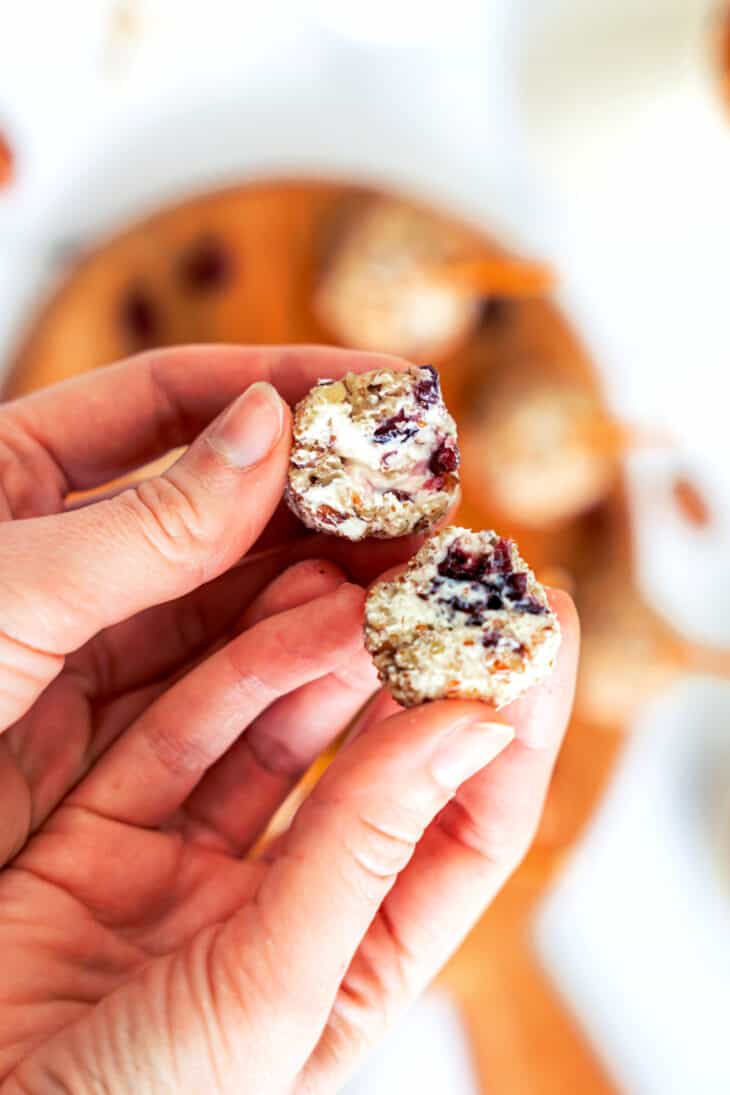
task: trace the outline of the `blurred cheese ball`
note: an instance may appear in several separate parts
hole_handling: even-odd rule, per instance
[[[387,352],[410,358],[440,359],[468,338],[480,317],[480,297],[465,287],[451,284],[439,273],[439,267],[469,252],[469,235],[457,226],[420,207],[398,200],[376,200],[351,220],[330,247],[314,302],[317,317],[338,343],[354,348]]]
[[[609,491],[616,475],[620,430],[608,417],[596,395],[569,379],[551,378],[536,371],[525,376],[505,372],[494,387],[487,383],[477,398],[479,408],[471,422],[462,431],[465,489],[526,527],[543,527],[567,520],[595,506]]]

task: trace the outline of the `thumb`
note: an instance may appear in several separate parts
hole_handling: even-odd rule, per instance
[[[271,862],[256,895],[256,919],[247,907],[231,918],[220,933],[213,968],[230,982],[251,978],[254,984],[265,984],[287,1004],[277,1010],[280,1040],[305,1060],[320,1035],[352,957],[399,873],[405,868],[426,827],[453,796],[460,785],[495,758],[514,737],[513,729],[497,720],[485,704],[447,700],[397,714],[352,741],[337,757],[300,809],[288,833],[270,852]],[[252,952],[250,943],[263,928],[262,945]]]
[[[245,553],[263,529],[280,500],[285,482],[289,448],[289,410],[271,385],[256,382],[222,413],[164,475],[147,480],[112,498],[72,512],[0,525],[0,731],[22,716],[63,666],[64,657],[103,629],[153,605],[179,597],[223,572]]]

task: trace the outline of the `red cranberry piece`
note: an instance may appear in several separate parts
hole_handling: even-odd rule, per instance
[[[179,261],[178,276],[183,287],[191,292],[204,293],[218,290],[230,280],[233,264],[229,253],[215,236],[209,235],[201,238],[181,254]]]
[[[485,631],[482,637],[482,643],[485,648],[489,649],[494,648],[498,645],[500,637],[499,632],[493,631]]]
[[[439,602],[453,610],[461,612],[468,616],[467,624],[470,626],[481,626],[483,609],[486,607],[486,597],[482,597],[478,599],[473,598],[469,601],[458,596],[446,596],[442,598],[439,598]]]
[[[444,439],[432,454],[429,463],[429,470],[435,475],[440,476],[455,471],[459,465],[459,453],[453,441],[449,439]]]
[[[492,552],[490,559],[490,568],[493,572],[501,574],[508,574],[512,572],[512,559],[511,550],[512,546],[511,541],[501,537],[494,546]]]
[[[512,572],[505,580],[504,585],[507,595],[510,599],[519,600],[527,595],[527,575],[523,572]]]
[[[455,580],[469,581],[475,577],[477,562],[474,556],[469,555],[456,545],[451,545],[448,550],[446,556],[438,565],[438,573],[443,577]]]
[[[120,321],[125,334],[135,347],[141,348],[152,345],[159,339],[160,329],[158,312],[153,300],[145,288],[141,285],[136,285],[131,287],[123,298],[120,307]]]
[[[547,609],[530,595],[525,598],[513,603],[513,607],[528,614],[537,615],[543,615],[547,613]]]
[[[399,500],[403,502],[407,502],[410,501],[412,496],[408,492],[395,488],[391,488],[385,491],[386,494],[391,494]]]
[[[452,545],[448,550],[446,556],[438,566],[438,571],[442,576],[456,580],[482,583],[492,572],[490,566],[490,557],[483,555],[479,556],[473,555],[460,548],[457,543]]]
[[[420,367],[422,373],[425,374],[422,379],[417,382],[414,389],[414,394],[417,401],[424,406],[435,405],[439,400],[441,395],[439,377],[435,368],[430,365],[425,365]]]
[[[467,607],[462,602],[455,606],[464,611],[474,612],[483,610],[498,611],[504,609],[507,602],[510,607],[523,612],[536,615],[546,614],[547,610],[535,597],[528,593],[528,579],[525,573],[512,571],[511,542],[500,538],[489,555],[475,556],[469,554],[455,544],[450,547],[445,558],[438,566],[438,572],[442,577],[471,583],[472,587],[481,585],[485,596]]]
[[[380,445],[393,441],[402,442],[408,439],[418,431],[418,425],[410,418],[406,416],[403,408],[396,415],[392,416],[374,431],[373,440]]]

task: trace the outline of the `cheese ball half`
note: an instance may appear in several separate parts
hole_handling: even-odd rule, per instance
[[[361,375],[349,374],[339,381],[322,381],[294,408],[293,441],[286,495],[290,507],[309,528],[355,541],[368,537],[392,538],[431,528],[446,513],[457,493],[459,457],[455,425],[442,400],[437,371],[430,366],[413,367],[400,371],[382,369]]]
[[[430,700],[445,698],[479,699],[491,702],[498,708],[510,703],[551,671],[560,642],[560,627],[543,588],[520,557],[514,544],[492,531],[475,532],[461,527],[448,527],[431,537],[411,561],[406,571],[392,580],[375,584],[367,596],[365,618],[365,641],[379,672],[380,679],[398,702],[408,707]]]

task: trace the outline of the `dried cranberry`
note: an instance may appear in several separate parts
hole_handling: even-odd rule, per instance
[[[455,580],[467,581],[473,579],[476,575],[477,560],[474,556],[470,556],[456,545],[452,545],[448,550],[446,556],[438,565],[438,573],[443,577]]]
[[[414,393],[416,400],[423,406],[435,405],[440,400],[440,385],[438,373],[434,367],[430,365],[425,365],[420,367],[422,373],[427,374],[415,384]]]
[[[392,416],[374,431],[373,440],[380,445],[393,441],[403,442],[415,434],[418,430],[418,425],[410,418],[406,416],[403,408],[396,415]]]
[[[444,439],[432,454],[429,463],[429,470],[435,475],[440,476],[455,471],[459,465],[459,453],[453,441],[449,439]]]
[[[135,347],[140,348],[149,346],[159,339],[160,327],[158,312],[152,297],[142,285],[133,285],[122,299],[120,306],[120,322],[125,334]]]
[[[509,540],[499,539],[489,554],[477,555],[470,554],[455,544],[450,547],[446,556],[437,567],[440,577],[472,583],[472,597],[469,603],[453,597],[444,602],[472,615],[485,610],[498,611],[508,607],[530,614],[539,615],[545,614],[547,610],[535,597],[528,593],[528,580],[525,572],[516,572],[512,569],[511,544]],[[477,595],[476,586],[481,587],[482,596]]]
[[[202,237],[183,252],[179,259],[178,276],[183,287],[191,292],[202,293],[218,290],[230,280],[233,266],[230,254],[215,236],[209,235]]]
[[[509,597],[513,599],[520,599],[526,596],[527,592],[527,575],[523,572],[512,572],[505,580],[505,588]]]
[[[547,609],[533,597],[530,595],[513,603],[513,607],[518,610],[533,615],[543,615],[547,613]]]
[[[463,613],[469,617],[467,624],[471,626],[481,626],[481,615],[486,606],[486,592],[480,597],[477,591],[472,588],[475,595],[469,601],[458,596],[447,596],[438,599],[440,602],[454,611],[458,611]]]
[[[391,494],[400,501],[405,502],[411,501],[411,496],[408,492],[395,488],[391,488],[385,491],[386,494]]]
[[[500,637],[500,633],[495,631],[485,631],[482,637],[482,642],[483,646],[489,649],[496,647],[498,645]]]
[[[501,537],[493,547],[490,562],[491,569],[495,572],[501,574],[505,574],[512,573],[512,542]]]

